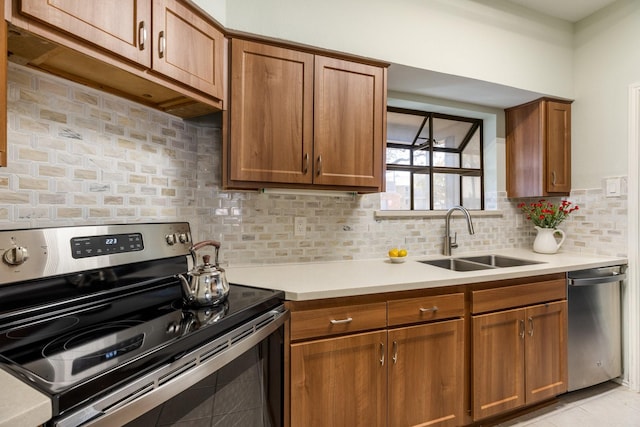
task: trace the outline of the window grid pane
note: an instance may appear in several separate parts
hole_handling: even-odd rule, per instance
[[[427,174],[419,174],[415,173],[414,176],[414,183],[413,187],[414,191],[413,199],[414,205],[414,210],[430,210],[430,189],[429,180],[430,176]]]
[[[411,210],[411,193],[410,191],[411,173],[407,171],[386,171],[386,187],[387,191],[383,195],[381,205],[382,203],[381,209],[386,210]]]
[[[453,206],[461,204],[469,209],[483,209],[483,201],[482,120],[411,110],[388,107],[387,164],[394,167],[386,172],[386,182],[387,192],[381,196],[383,210],[446,210]]]

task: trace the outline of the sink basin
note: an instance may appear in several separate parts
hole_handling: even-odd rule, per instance
[[[522,266],[538,264],[542,262],[521,259],[492,254],[486,255],[468,257],[452,258],[447,258],[431,260],[423,260],[418,262],[455,271],[473,271],[491,269]]]
[[[461,259],[453,258],[448,258],[444,259],[428,260],[419,261],[419,262],[454,271],[473,271],[491,269],[496,267],[484,264],[477,263],[473,262],[469,262]]]
[[[515,258],[508,257],[499,255],[481,255],[483,256],[464,257],[459,259],[488,265],[496,267],[510,267],[530,265],[540,264],[540,262]]]

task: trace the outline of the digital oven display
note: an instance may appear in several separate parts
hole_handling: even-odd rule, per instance
[[[121,253],[140,251],[144,249],[143,239],[141,233],[131,233],[127,234],[121,234],[71,238],[71,247],[72,255],[74,259],[84,258]]]

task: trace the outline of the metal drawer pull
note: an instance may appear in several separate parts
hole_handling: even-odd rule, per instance
[[[139,25],[139,36],[138,34],[139,40],[139,48],[140,50],[144,50],[147,37],[147,33],[144,20],[143,22],[142,20]]]
[[[398,358],[398,345],[397,341],[393,341],[393,355],[392,359],[395,366],[396,363]]]
[[[384,364],[385,355],[384,348],[384,343],[381,342],[380,345],[380,353],[381,357],[379,360],[379,361],[382,367]]]
[[[338,320],[330,320],[330,323],[334,325],[340,324],[344,324],[352,322],[353,319],[351,317],[347,317],[349,318]]]
[[[530,317],[528,319],[530,326],[529,334],[532,338],[533,337],[534,331],[534,324],[533,319],[534,318]]]
[[[436,312],[438,311],[438,307],[436,306],[434,306],[430,308],[419,308],[420,312],[424,313],[427,312]]]
[[[159,58],[163,58],[164,56],[165,51],[166,47],[166,40],[164,35],[164,31],[160,31],[159,34],[158,52]]]

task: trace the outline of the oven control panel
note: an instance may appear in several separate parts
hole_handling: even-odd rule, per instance
[[[171,223],[124,224],[12,230],[8,231],[0,231],[0,285],[22,281],[126,264],[190,254],[190,249],[193,244],[189,223]]]
[[[131,233],[127,234],[114,234],[98,236],[77,237],[71,238],[71,253],[73,258],[83,258],[129,252],[140,251],[144,249],[144,245],[143,238],[141,233]]]

